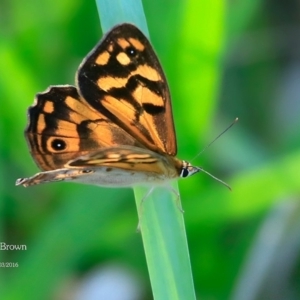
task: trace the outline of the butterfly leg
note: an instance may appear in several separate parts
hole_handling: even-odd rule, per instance
[[[176,200],[177,208],[179,209],[181,213],[184,213],[184,211],[182,207],[180,199],[180,195],[178,191],[173,188],[169,186],[167,188],[176,195]]]
[[[140,232],[140,226],[143,213],[143,204],[147,197],[149,197],[151,193],[152,193],[155,188],[156,187],[151,187],[144,196],[143,196],[138,208],[138,213],[139,219],[136,231],[139,232]]]

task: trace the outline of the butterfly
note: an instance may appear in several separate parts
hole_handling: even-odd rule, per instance
[[[81,63],[76,75],[76,87],[69,85],[51,86],[44,92],[37,94],[34,103],[28,110],[28,124],[25,133],[31,155],[42,172],[38,173],[31,177],[18,179],[16,185],[30,186],[47,182],[70,181],[105,186],[118,187],[160,184],[181,177],[188,177],[202,170],[202,168],[193,166],[187,161],[176,158],[177,146],[171,104],[170,94],[166,78],[158,59],[149,41],[139,29],[131,24],[124,23],[116,26],[109,31]]]

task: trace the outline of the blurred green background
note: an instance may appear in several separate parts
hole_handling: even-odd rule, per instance
[[[203,173],[180,182],[180,187],[197,299],[300,299],[300,207],[299,203],[300,181],[299,171],[300,161],[300,42],[299,38],[300,4],[296,1],[259,1],[255,0],[225,1],[143,0],[144,7],[152,42],[165,70],[171,89],[179,152],[178,157],[190,160],[237,116],[240,120],[234,127],[193,162],[229,183],[232,187],[232,193]],[[72,0],[58,1],[27,1],[23,3],[14,0],[0,2],[0,59],[1,65],[0,88],[0,242],[28,246],[26,251],[0,251],[0,262],[17,262],[19,266],[14,268],[0,268],[0,283],[1,299],[88,299],[152,299],[151,291],[140,234],[135,232],[138,222],[132,189],[107,189],[90,186],[57,183],[27,188],[13,186],[17,178],[33,175],[38,170],[30,156],[23,134],[26,123],[26,112],[36,93],[56,84],[73,84],[75,71],[83,58],[102,37],[95,1]],[[95,297],[95,293],[107,293],[121,291],[121,298]]]

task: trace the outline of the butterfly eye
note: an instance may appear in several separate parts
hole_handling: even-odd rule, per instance
[[[137,54],[137,52],[135,48],[131,47],[127,47],[125,51],[126,51],[126,54],[130,57],[135,57]]]
[[[180,177],[184,178],[188,176],[189,176],[189,172],[187,168],[184,167],[181,172]]]
[[[66,145],[67,146],[65,141],[61,139],[55,139],[51,142],[51,146],[53,150],[57,151],[61,151],[66,149]]]

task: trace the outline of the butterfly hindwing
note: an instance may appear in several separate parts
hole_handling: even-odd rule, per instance
[[[106,117],[89,106],[79,95],[76,88],[72,86],[52,86],[46,92],[37,94],[34,105],[29,108],[29,123],[25,133],[32,155],[39,167],[43,170],[50,170],[63,167],[68,161],[82,155],[93,152],[105,147],[110,147],[114,145],[139,145],[136,141],[120,127],[113,123]]]
[[[170,94],[164,73],[151,45],[141,31],[131,24],[122,24],[112,29],[91,52],[82,63],[77,74],[77,82],[80,94],[89,104],[127,132],[148,149],[173,156],[176,155],[177,149],[170,99]]]

